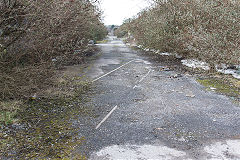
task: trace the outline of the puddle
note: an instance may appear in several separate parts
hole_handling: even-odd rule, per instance
[[[113,65],[120,64],[120,60],[116,59],[98,59],[95,63],[96,67],[102,67],[110,65]]]
[[[96,44],[96,46],[112,46],[110,47],[119,46],[125,46],[127,45],[123,43],[123,42],[119,40],[118,41],[116,37],[110,37],[112,36],[108,37],[108,38],[110,41],[111,42],[107,41],[110,43],[104,43]]]
[[[142,59],[136,59],[135,62],[138,63],[143,63],[147,65],[151,65],[152,63],[144,60]]]
[[[101,58],[103,59],[98,59],[94,64],[94,65],[89,72],[89,77],[92,79],[97,78],[99,76],[104,74],[104,72],[101,67],[105,67],[111,65],[117,65],[121,63],[121,61],[117,59],[105,59]]]
[[[108,43],[106,44],[96,44],[96,46],[113,46],[111,47],[118,46],[127,46],[125,44],[119,43]]]

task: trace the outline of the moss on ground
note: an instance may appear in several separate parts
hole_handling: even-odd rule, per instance
[[[97,44],[101,44],[106,43],[109,41],[107,40],[103,40],[101,41],[96,41]]]
[[[217,90],[215,91],[229,96],[235,97],[239,97],[240,93],[240,90],[236,87],[233,85],[231,85],[227,83],[223,80],[215,79],[198,79],[197,81],[201,84],[205,86],[206,88],[207,86],[207,90],[212,90],[212,89]]]
[[[32,100],[32,99],[22,104],[21,109],[16,114],[14,119],[7,119],[8,124],[2,124],[0,134],[0,157],[14,159],[86,159],[85,155],[81,153],[75,154],[77,153],[72,154],[77,147],[83,145],[85,142],[85,137],[78,137],[78,130],[81,128],[72,125],[73,121],[78,122],[79,116],[84,117],[95,117],[95,114],[90,106],[83,105],[90,100],[90,92],[92,95],[92,83],[87,81],[83,81],[80,77],[63,75],[61,82],[56,85],[57,90],[53,90],[52,96],[49,95]],[[11,112],[7,112],[10,118]]]

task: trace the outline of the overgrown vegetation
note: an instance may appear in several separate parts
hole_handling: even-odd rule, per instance
[[[74,71],[66,69],[63,71],[59,71],[58,75],[55,79],[56,82],[54,86],[45,91],[45,96],[30,100],[20,104],[19,101],[11,102],[5,102],[3,105],[8,111],[11,105],[14,105],[20,107],[17,113],[12,115],[12,112],[6,112],[5,125],[0,125],[0,157],[8,159],[73,159],[86,160],[86,155],[78,149],[78,152],[74,152],[78,146],[82,146],[86,143],[85,136],[79,136],[80,123],[84,123],[80,119],[84,117],[92,117],[96,116],[94,111],[90,106],[86,106],[85,103],[89,101],[91,97],[94,93],[92,89],[92,84],[87,81],[84,81],[79,75],[79,71],[80,66],[78,66],[73,68],[78,70]],[[13,125],[11,121],[16,121]]]
[[[147,10],[143,11],[135,18],[134,18],[129,22],[124,23],[117,32],[118,37],[129,32],[130,31],[131,35],[136,39],[137,43],[149,48],[159,50],[162,52],[168,52],[181,54],[185,57],[193,57],[210,63],[211,65],[223,63],[232,65],[240,63],[240,7],[240,2],[236,0],[161,0],[155,0],[154,6]]]
[[[79,116],[92,116],[91,110],[82,104],[87,101],[88,97],[84,96],[90,90],[90,83],[83,82],[78,75],[62,75],[58,69],[65,65],[69,65],[82,63],[86,56],[90,55],[96,49],[88,44],[90,40],[101,40],[107,35],[107,30],[101,21],[101,13],[97,6],[98,1],[82,0],[0,0],[0,159],[87,159],[82,153],[73,155],[72,153],[76,146],[80,146],[84,141],[84,137],[79,137],[77,132],[79,128],[73,128],[72,121]]]
[[[21,103],[31,98],[35,98],[37,93],[54,85],[52,78],[55,73],[55,69],[65,65],[81,63],[86,55],[93,49],[88,46],[89,40],[101,40],[107,35],[107,30],[101,21],[101,12],[97,6],[97,1],[92,2],[89,0],[47,0],[41,1],[37,0],[0,0],[0,108],[1,120],[5,125],[11,122],[11,118],[17,110],[18,110],[24,105],[14,105]]]
[[[77,63],[81,62],[84,56],[90,39],[97,40],[102,40],[107,33],[105,26],[101,23],[100,18],[101,14],[96,5],[95,5],[88,0],[47,0],[43,1],[27,0],[0,0],[0,100],[9,100],[30,97],[40,89],[51,84],[50,78],[54,73],[54,64],[63,62],[70,58],[76,57]],[[73,51],[78,50],[78,52]]]
[[[129,29],[129,25],[131,21],[131,19],[128,19],[123,22],[123,23],[118,29],[114,30],[114,35],[118,37],[118,38],[122,38],[128,35]]]

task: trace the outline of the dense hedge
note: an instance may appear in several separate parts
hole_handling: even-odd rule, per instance
[[[126,33],[126,27],[131,33],[138,43],[146,47],[156,49],[165,52],[175,52],[186,57],[194,57],[208,62],[212,64],[215,63],[240,64],[240,2],[237,0],[167,0],[169,1],[161,0],[155,0],[154,6],[147,10],[141,12],[136,18],[132,19],[130,23],[124,23],[117,33]]]
[[[100,20],[101,13],[95,5],[88,0],[7,0],[0,0],[0,100],[14,98],[27,97],[38,90],[44,83],[48,83],[49,78],[53,75],[53,67],[52,59],[56,59],[58,57],[70,57],[75,55],[74,50],[78,50],[79,57],[84,56],[84,51],[87,47],[90,39],[99,40],[104,38],[107,34],[107,30]]]

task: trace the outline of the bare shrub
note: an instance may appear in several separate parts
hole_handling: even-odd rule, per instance
[[[95,5],[87,0],[20,0],[14,0],[10,1],[6,0],[0,0],[0,100],[24,97],[27,97],[41,88],[50,83],[49,79],[54,73],[52,63],[52,59],[59,57],[70,57],[76,54],[73,50],[78,50],[78,55],[83,57],[85,56],[84,52],[90,39],[94,39],[98,40],[104,38],[107,33],[106,29],[100,20],[101,13]]]
[[[147,47],[157,49],[164,52],[176,52],[185,56],[192,57],[197,57],[198,59],[206,61],[213,64],[213,63],[240,64],[240,23],[240,2],[236,0],[170,0],[166,1],[160,0],[155,0],[155,5],[150,9],[139,14],[139,16],[131,21],[128,25],[128,28],[139,43]]]

